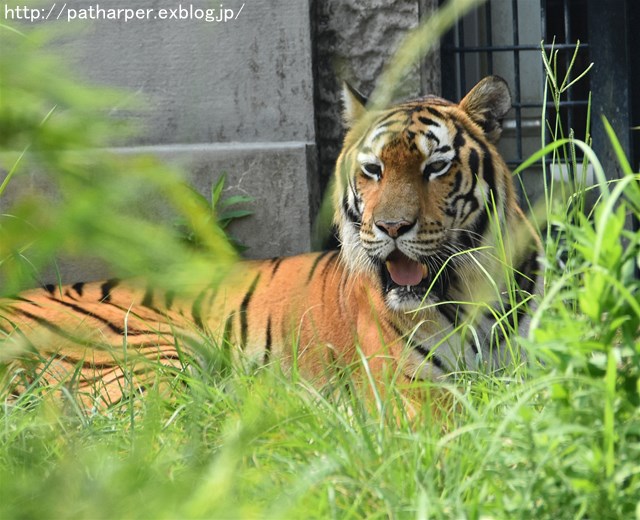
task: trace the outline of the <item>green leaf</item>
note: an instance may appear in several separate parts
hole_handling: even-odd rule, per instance
[[[228,210],[220,214],[219,217],[220,220],[232,220],[241,218],[253,215],[254,212],[252,210],[244,209],[238,209],[236,210]]]
[[[223,172],[212,187],[211,196],[211,207],[216,208],[220,200],[224,187],[226,180],[226,174]]]
[[[219,201],[218,206],[222,208],[229,206],[238,204],[251,203],[256,200],[252,197],[244,195],[234,195],[223,199]]]

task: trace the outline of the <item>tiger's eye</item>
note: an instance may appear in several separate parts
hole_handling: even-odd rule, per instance
[[[361,166],[364,174],[372,178],[379,179],[381,175],[382,171],[381,165],[374,163],[366,163]]]
[[[451,163],[444,160],[436,161],[430,163],[425,166],[423,174],[428,177],[428,176],[441,174],[446,172]]]

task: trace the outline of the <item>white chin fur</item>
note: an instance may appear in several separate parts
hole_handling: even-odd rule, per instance
[[[422,299],[412,294],[401,288],[393,288],[386,296],[386,302],[389,308],[395,311],[402,312],[410,312],[419,308],[422,303]]]

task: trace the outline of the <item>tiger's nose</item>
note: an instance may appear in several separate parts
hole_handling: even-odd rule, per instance
[[[393,221],[379,220],[375,222],[376,227],[392,238],[396,238],[406,233],[415,225],[415,222],[410,222],[406,220]]]

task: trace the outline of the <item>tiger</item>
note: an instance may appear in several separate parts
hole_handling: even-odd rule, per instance
[[[265,366],[276,361],[285,368],[295,365],[305,379],[323,381],[329,367],[364,362],[377,382],[390,370],[408,382],[448,379],[465,370],[500,369],[520,356],[508,338],[510,333],[524,333],[528,324],[528,308],[539,291],[539,239],[518,204],[512,174],[495,147],[501,132],[501,122],[512,103],[506,80],[490,75],[476,84],[458,104],[430,94],[383,108],[370,108],[365,97],[347,83],[343,88],[344,143],[336,163],[333,190],[334,223],[340,245],[337,249],[269,259],[243,261],[219,284],[204,286],[194,298],[186,299],[165,291],[117,279],[34,289],[0,300],[0,328],[5,352],[21,352],[17,359],[37,352],[36,373],[40,380],[52,385],[75,383],[74,391],[107,406],[125,399],[125,378],[134,376],[134,389],[144,391],[153,377],[143,361],[152,360],[180,369],[183,349],[195,345],[232,345],[236,352]]]

